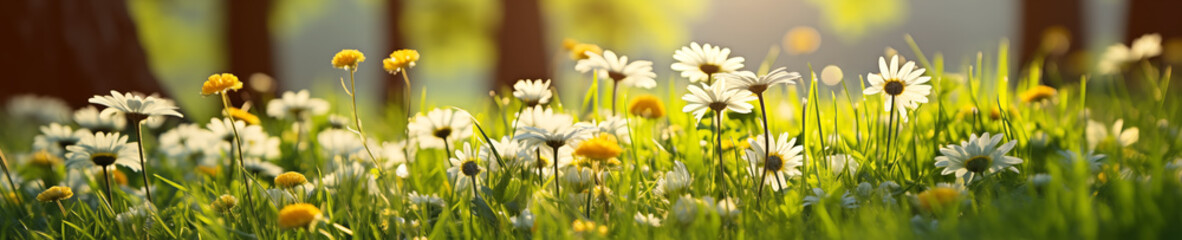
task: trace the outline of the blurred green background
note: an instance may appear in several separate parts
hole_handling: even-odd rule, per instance
[[[231,1],[127,0],[127,16],[135,28],[123,38],[139,40],[149,73],[161,83],[159,90],[178,101],[182,108],[194,116],[209,116],[215,105],[197,94],[200,83],[211,73],[232,72],[247,81],[254,72],[266,73],[276,79],[276,88],[263,91],[311,89],[314,96],[332,98],[340,93],[338,79],[347,75],[329,64],[332,55],[343,48],[359,49],[369,57],[358,72],[359,98],[374,110],[384,102],[387,94],[400,95],[399,80],[381,70],[381,61],[391,50],[404,48],[417,49],[423,57],[410,72],[416,102],[426,92],[426,105],[482,106],[489,90],[498,89],[518,78],[553,78],[565,101],[576,101],[589,85],[590,76],[578,74],[561,44],[565,38],[596,44],[636,59],[651,60],[662,84],[677,76],[669,68],[673,51],[693,41],[720,45],[747,59],[747,69],[754,71],[771,52],[779,55],[774,65],[805,73],[810,64],[818,71],[828,64],[842,67],[846,81],[857,81],[857,76],[876,70],[876,59],[894,48],[905,56],[912,56],[903,36],[910,33],[926,51],[941,52],[953,63],[966,63],[980,52],[996,53],[1000,43],[1008,42],[1023,54],[1012,54],[1009,62],[1017,65],[1041,45],[1042,32],[1053,26],[1068,30],[1072,59],[1080,59],[1075,74],[1086,73],[1104,47],[1157,29],[1132,29],[1135,20],[1146,1],[1086,0],[1017,1],[929,0],[657,0],[299,0]],[[61,91],[20,82],[15,89],[53,95]],[[15,30],[44,25],[36,21],[24,22],[19,14],[13,20]],[[817,33],[816,39],[787,36],[797,27]],[[87,8],[82,1],[62,4],[60,13]],[[820,43],[813,49],[795,49],[791,40]],[[121,80],[83,75],[79,81],[96,82]],[[14,1],[15,9],[36,7],[35,1]],[[103,89],[87,89],[82,92],[103,93]],[[1165,33],[1168,42],[1176,35]],[[72,105],[84,104],[68,98]]]

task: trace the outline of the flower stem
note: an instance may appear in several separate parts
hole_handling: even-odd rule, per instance
[[[450,160],[452,154],[450,148],[449,141],[446,140],[448,139],[443,139],[444,144],[445,148],[445,153],[447,156],[447,161],[449,165],[449,167],[454,167],[454,163],[453,165]]]
[[[714,123],[716,141],[715,150],[718,160],[718,175],[716,176],[716,180],[720,187],[720,199],[726,197],[725,169],[723,158],[722,148],[721,144],[722,140],[721,120],[723,112],[721,111],[716,111],[715,118],[715,125]]]
[[[771,150],[770,141],[773,135],[770,135],[770,128],[769,128],[765,101],[763,95],[763,91],[755,94],[759,101],[760,107],[760,111],[762,120],[765,139],[764,143],[764,148],[765,156],[764,160],[765,164],[765,167],[761,177],[759,180],[759,186],[757,191],[757,195],[756,204],[760,204],[760,200],[762,196],[762,192],[768,169],[766,167],[766,162],[770,155],[770,148]]]
[[[896,106],[895,97],[891,96],[890,104],[891,110],[889,114],[888,128],[887,131],[886,147],[885,152],[886,150],[887,161],[890,161],[891,151],[891,146],[894,138],[893,135],[898,131],[895,131],[895,117],[897,109]]]
[[[147,199],[149,204],[154,204],[151,192],[151,182],[149,181],[148,174],[149,169],[146,163],[143,144],[144,141],[142,133],[142,123],[145,117],[141,116],[136,116],[138,117],[134,117],[136,128],[137,139],[137,143],[141,165],[141,175],[143,179],[146,199]]]
[[[245,168],[243,156],[242,143],[241,136],[236,126],[236,122],[230,114],[229,110],[230,106],[230,102],[228,96],[222,92],[221,97],[223,105],[223,110],[227,117],[234,135],[234,141],[233,145],[237,156],[231,160],[236,161],[246,188],[247,207],[250,211],[252,215],[252,219],[257,219],[258,215],[254,209],[252,189],[252,183]],[[233,174],[230,175],[231,179],[233,179]]]
[[[612,98],[611,105],[612,103],[611,110],[611,114],[614,115],[618,112],[616,112],[616,107],[617,103],[616,103],[618,92],[619,83],[613,79],[612,82]]]
[[[411,106],[412,108],[411,98],[411,94],[410,81],[406,69],[402,69],[401,74],[404,81],[404,96],[403,94],[404,102],[404,109],[406,118],[409,120],[412,115]],[[351,77],[352,79],[352,72]]]
[[[357,106],[355,82],[355,77],[354,77],[356,69],[354,68],[349,70],[350,82],[350,88],[349,94],[351,97],[353,117],[358,134],[360,135],[362,144],[378,173],[379,179],[383,174],[383,168],[371,150],[367,142],[368,140],[363,130],[359,116],[359,111]]]
[[[103,171],[103,175],[104,183],[106,189],[107,195],[106,193],[107,202],[108,206],[113,210],[114,209],[113,204],[113,192],[110,183],[109,171],[108,167],[104,166],[102,167],[101,167]]]
[[[16,186],[11,174],[8,166],[8,162],[7,158],[2,149],[0,149],[0,167],[3,167],[3,170],[8,180],[10,186],[10,190],[14,192],[12,193],[19,198],[20,194],[19,188]]]
[[[555,196],[557,197],[561,196],[560,193],[560,189],[558,181],[558,157],[559,147],[561,146],[551,146],[553,154],[552,163],[554,167],[554,174]]]

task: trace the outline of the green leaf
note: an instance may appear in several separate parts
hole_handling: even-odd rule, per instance
[[[157,174],[153,174],[156,178],[166,183],[179,190],[184,192],[188,192],[187,188],[184,187]]]

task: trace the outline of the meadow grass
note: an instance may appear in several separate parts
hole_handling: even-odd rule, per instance
[[[1020,71],[1009,71],[1008,44],[1002,44],[992,63],[983,53],[967,64],[948,64],[941,54],[927,55],[908,37],[914,57],[931,78],[930,102],[910,110],[906,122],[891,119],[880,96],[861,96],[864,84],[821,85],[810,71],[796,85],[776,86],[764,93],[771,134],[788,133],[803,149],[802,176],[789,178],[782,190],[758,189],[759,183],[742,156],[747,140],[763,133],[758,107],[750,114],[725,113],[721,123],[722,159],[728,174],[717,178],[713,113],[699,121],[682,111],[685,79],[672,76],[653,92],[667,104],[668,114],[656,120],[625,114],[630,144],[620,144],[619,164],[596,181],[611,193],[591,196],[573,191],[595,188],[563,185],[561,195],[555,196],[556,177],[539,175],[521,165],[506,164],[500,157],[478,160],[484,174],[457,179],[477,182],[475,190],[459,191],[447,174],[449,153],[439,149],[419,149],[407,166],[408,177],[397,176],[394,170],[366,168],[360,175],[332,174],[328,162],[340,161],[341,156],[325,156],[314,136],[332,126],[325,116],[312,117],[310,131],[301,138],[288,120],[263,117],[261,125],[269,133],[282,138],[275,164],[308,177],[309,190],[281,190],[295,201],[274,197],[275,181],[253,173],[250,185],[223,169],[207,174],[195,171],[191,159],[170,159],[158,150],[159,129],[144,133],[150,165],[155,211],[128,214],[143,204],[141,178],[129,177],[115,191],[112,209],[103,204],[103,182],[56,165],[46,168],[26,160],[36,125],[6,117],[3,150],[17,186],[5,185],[6,200],[0,206],[0,239],[128,239],[150,237],[165,239],[392,239],[424,237],[433,239],[578,238],[729,239],[912,239],[916,238],[1023,239],[1171,238],[1182,236],[1182,229],[1171,227],[1182,220],[1182,185],[1178,159],[1178,98],[1169,92],[1170,69],[1143,60],[1122,74],[1085,76],[1080,79],[1043,80],[1042,62],[1025,63]],[[1025,160],[1012,171],[994,172],[965,182],[935,166],[941,148],[983,133],[1002,134],[1002,142],[1017,142],[1009,155]],[[449,149],[458,151],[464,143],[477,146],[522,133],[514,128],[522,103],[503,90],[479,108],[468,109],[476,123],[473,136],[451,143]],[[613,98],[599,93],[600,76],[595,76],[585,96],[555,96],[550,108],[574,115],[579,121],[604,120]],[[395,119],[367,121],[376,140],[408,139],[401,106],[389,106],[385,113],[364,113]],[[293,202],[309,203],[322,210],[322,218],[307,228],[280,229],[279,211]],[[683,163],[693,179],[684,197],[660,195],[653,191],[676,161]],[[57,203],[36,201],[35,196],[50,185],[62,185],[75,178],[84,178],[75,196]],[[1119,136],[1089,135],[1089,120],[1108,132],[1116,120],[1123,119],[1123,129],[1141,128],[1135,143],[1123,145]],[[1023,102],[1018,95],[1041,84],[1055,86],[1058,93],[1040,102]],[[845,154],[859,165],[836,170],[827,156]],[[210,205],[226,193],[240,200],[226,212]],[[942,187],[955,191],[948,199],[925,199],[925,192]],[[410,193],[439,196],[440,204],[411,201]],[[652,214],[661,221],[658,227],[634,220],[637,214]],[[1090,152],[1106,155],[1095,164],[1075,157]],[[721,195],[732,199],[735,210],[718,207]],[[370,152],[350,159],[375,166]],[[422,96],[416,109],[427,113],[430,96]],[[622,88],[618,99],[632,99],[635,91]],[[532,213],[530,225],[519,224],[525,209]],[[247,186],[253,186],[253,205],[246,202]],[[775,57],[768,57],[760,69],[765,73]],[[335,108],[348,109],[346,101],[331,103]],[[716,178],[726,182],[726,192],[720,192]],[[627,100],[616,104],[626,110]],[[308,142],[299,148],[298,138]],[[121,169],[128,176],[139,174]]]

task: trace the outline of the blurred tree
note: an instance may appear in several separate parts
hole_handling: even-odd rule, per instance
[[[272,40],[268,22],[272,8],[272,0],[264,0],[234,1],[225,1],[226,15],[224,40],[228,49],[229,72],[234,74],[246,81],[253,73],[262,73],[272,76],[276,76]],[[253,92],[250,87],[245,91],[241,91],[243,98],[230,98],[239,106],[243,100],[249,100],[256,104],[262,104],[262,96],[258,94],[248,94]],[[278,89],[279,81],[272,81],[272,89]]]
[[[404,10],[405,6],[402,0],[387,0],[385,3],[385,24],[384,28],[385,36],[385,50],[380,57],[387,58],[386,54],[391,53],[395,50],[409,48],[403,33],[403,29],[401,25]],[[385,73],[385,69],[375,67],[373,71],[382,71],[384,89],[383,98],[394,106],[402,106],[405,85],[401,76],[397,76]],[[407,75],[413,75],[413,71],[408,71]]]
[[[1127,43],[1146,34],[1156,33],[1160,33],[1163,39],[1169,39],[1178,37],[1182,37],[1182,26],[1180,26],[1179,13],[1182,13],[1182,1],[1172,0],[1131,0],[1129,3],[1126,26],[1126,34],[1123,39]]]
[[[1042,59],[1048,57],[1048,53],[1056,46],[1050,46],[1049,41],[1043,41],[1050,37],[1060,38],[1056,35],[1066,35],[1066,46],[1057,46],[1068,48],[1063,53],[1076,51],[1086,45],[1081,36],[1085,36],[1084,29],[1082,22],[1083,14],[1082,4],[1080,0],[1024,0],[1021,4],[1022,23],[1021,32],[1022,39],[1020,43],[1021,63],[1026,64],[1035,59]],[[1057,58],[1046,59],[1051,62],[1060,62]],[[1057,57],[1055,54],[1049,57]]]
[[[32,93],[56,96],[64,99],[74,107],[88,105],[87,99],[96,94],[106,94],[111,90],[164,94],[154,75],[150,72],[125,0],[105,1],[87,0],[65,1],[21,0],[0,1],[0,32],[4,33],[3,44],[6,49],[4,55],[0,60],[0,70],[6,73],[9,84],[0,88],[0,96],[11,96],[22,93]]]
[[[547,56],[543,39],[543,28],[538,0],[502,0],[503,10],[501,17],[501,23],[497,36],[497,48],[498,52],[496,60],[494,84],[490,89],[497,90],[503,87],[510,86],[519,79],[549,79],[549,69],[547,65]]]

